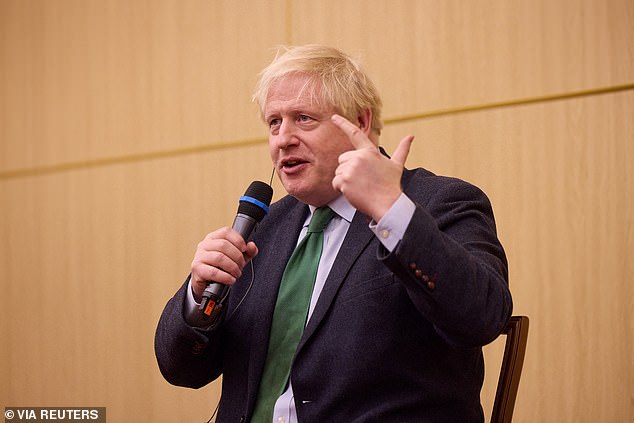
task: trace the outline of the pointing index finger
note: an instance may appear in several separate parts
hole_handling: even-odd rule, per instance
[[[332,122],[337,126],[345,133],[347,134],[352,144],[357,150],[367,148],[376,148],[375,144],[366,136],[360,128],[355,125],[345,118],[337,114],[333,114],[331,118]]]

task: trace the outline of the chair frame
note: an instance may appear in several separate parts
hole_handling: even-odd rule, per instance
[[[492,412],[491,423],[510,423],[512,418],[516,398],[526,350],[529,326],[529,318],[526,316],[512,316],[501,334],[506,335],[506,341],[502,363],[500,371],[494,404]]]

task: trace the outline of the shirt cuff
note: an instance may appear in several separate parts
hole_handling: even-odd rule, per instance
[[[416,205],[403,192],[399,197],[386,214],[382,217],[378,223],[373,220],[370,224],[369,227],[388,251],[392,252],[403,237],[415,211]]]

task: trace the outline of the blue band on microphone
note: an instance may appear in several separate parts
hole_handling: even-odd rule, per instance
[[[253,197],[245,196],[241,196],[239,200],[240,201],[245,201],[254,204],[259,207],[265,211],[265,214],[268,214],[269,210],[269,206]]]

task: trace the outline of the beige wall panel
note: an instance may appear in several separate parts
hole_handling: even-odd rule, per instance
[[[210,153],[2,181],[0,218],[3,322],[0,396],[6,404],[61,405],[105,405],[112,420],[196,421],[209,415],[218,394],[218,382],[199,392],[170,387],[159,375],[152,349],[153,330],[163,305],[186,276],[195,245],[207,231],[230,222],[235,212],[235,201],[252,179],[267,179],[271,172],[266,145]],[[418,135],[408,164],[467,179],[482,187],[494,202],[500,236],[507,248],[516,313],[532,317],[529,347],[516,410],[516,422],[553,421],[629,421],[632,415],[630,398],[634,384],[631,319],[632,285],[632,198],[634,179],[632,170],[634,126],[630,119],[634,96],[633,92],[474,113],[388,126],[383,137],[389,151],[405,132]],[[487,349],[488,373],[483,399],[488,414],[493,396],[500,350],[499,344]]]
[[[217,403],[219,382],[198,392],[172,387],[159,374],[153,354],[153,332],[162,307],[187,274],[195,246],[207,231],[232,223],[238,198],[253,179],[268,180],[271,170],[266,143],[151,159],[151,153],[263,138],[266,134],[249,99],[258,70],[271,59],[270,47],[280,42],[325,42],[359,54],[384,96],[386,117],[632,83],[634,64],[634,2],[629,0],[447,1],[250,1],[248,5],[226,1],[38,1],[0,0],[0,172],[119,157],[130,161],[25,177],[0,178],[0,289],[0,405],[106,406],[111,421],[205,421]],[[515,422],[563,422],[632,421],[634,417],[633,307],[634,193],[634,90],[621,93],[495,109],[387,125],[382,139],[389,152],[406,132],[417,135],[408,164],[473,181],[492,198],[500,235],[509,257],[515,313],[531,316],[529,346],[516,411]],[[483,398],[487,414],[492,403],[501,350],[498,342],[486,349],[488,372]],[[276,180],[276,199],[283,192]]]
[[[485,190],[493,202],[500,237],[505,245],[510,265],[510,278],[516,314],[528,314],[531,319],[528,350],[516,410],[516,422],[626,422],[634,417],[631,400],[634,389],[632,311],[634,266],[631,253],[634,249],[634,121],[634,91],[622,93],[480,112],[389,126],[382,137],[389,151],[393,150],[398,139],[409,132],[417,135],[408,162],[410,167],[422,165],[440,174],[455,175],[473,182]],[[484,404],[492,404],[500,356],[496,346],[487,357],[496,370],[487,374],[487,386],[483,393]]]
[[[634,66],[634,3],[630,0],[542,0],[532,1],[482,0],[466,2],[462,0],[324,1],[294,0],[293,5],[293,42],[299,44],[315,42],[334,45],[361,56],[373,79],[383,93],[386,116],[391,117],[484,103],[495,102],[631,83]]]
[[[127,1],[70,1],[62,0],[40,1],[3,0],[0,6],[0,171],[5,171],[100,158],[219,143],[259,136],[260,128],[256,117],[258,109],[250,102],[257,71],[271,59],[271,46],[284,42],[284,0],[251,0],[247,7],[228,1]]]
[[[58,173],[41,177],[11,179],[0,182],[0,233],[2,241],[0,254],[1,308],[0,407],[21,405],[42,406],[107,406],[108,421],[204,421],[210,416],[219,393],[218,384],[199,392],[172,387],[160,376],[153,352],[153,335],[162,308],[187,276],[196,245],[209,230],[231,224],[236,211],[238,198],[253,179],[269,179],[271,167],[266,145],[176,158]]]

